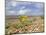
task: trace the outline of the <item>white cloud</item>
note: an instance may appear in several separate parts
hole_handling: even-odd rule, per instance
[[[27,15],[25,14],[31,12],[31,10],[27,9],[23,9],[25,10],[20,10],[18,13],[18,15]]]
[[[25,9],[25,6],[24,6],[22,7],[21,8],[21,9]]]
[[[15,13],[15,11],[8,11],[7,10],[6,15],[14,15]]]
[[[11,5],[14,6],[16,6],[16,2],[15,1],[11,1]]]
[[[11,14],[14,14],[16,12],[14,11],[10,11]]]
[[[20,15],[24,15],[27,11],[28,10],[21,10],[17,13]]]

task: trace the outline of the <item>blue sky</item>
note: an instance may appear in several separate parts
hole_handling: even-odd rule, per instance
[[[36,16],[40,15],[38,16],[43,15],[44,10],[44,6],[43,5],[45,4],[41,3],[35,2],[37,3],[33,2],[18,2],[10,0],[11,1],[6,0],[6,9],[5,7],[6,11],[6,15],[29,15],[30,16],[31,15]]]

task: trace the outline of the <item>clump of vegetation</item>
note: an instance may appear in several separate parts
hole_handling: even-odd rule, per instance
[[[28,16],[19,16],[20,23],[21,22],[23,22],[27,20]]]
[[[44,16],[41,16],[41,19],[44,19]]]
[[[21,23],[17,23],[15,26],[16,29],[22,28],[23,26]]]
[[[23,28],[24,27],[32,24],[32,21],[28,21],[27,19],[29,18],[26,16],[19,16],[19,19],[21,23],[17,23],[15,24],[15,28],[20,29],[18,28]]]
[[[7,29],[10,27],[8,23],[6,23],[5,26],[6,30]]]
[[[26,22],[22,23],[17,23],[15,24],[15,28],[20,29],[18,28],[23,28],[23,27],[33,24],[30,22]]]

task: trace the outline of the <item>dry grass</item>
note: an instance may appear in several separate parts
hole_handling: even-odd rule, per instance
[[[6,29],[6,34],[15,33],[22,33],[35,32],[44,32],[44,18],[41,16],[33,16],[35,17],[31,16],[33,17],[28,17],[28,20],[27,18],[28,21],[24,21],[23,23],[19,21],[21,20],[17,19],[13,18],[15,19],[11,18],[13,19],[6,18],[6,23],[4,24],[6,24],[5,28],[6,26],[5,31]]]

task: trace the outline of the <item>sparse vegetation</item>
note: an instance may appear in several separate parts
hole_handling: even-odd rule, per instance
[[[41,22],[44,22],[42,21],[43,17],[40,16],[40,17],[35,16],[35,18],[32,17],[30,18],[28,16],[19,16],[17,19],[14,18],[14,19],[9,19],[9,18],[6,18],[5,30],[6,30],[6,35],[12,33],[13,31],[15,34],[17,31],[16,30],[18,30],[18,31],[20,33],[20,32],[23,32],[24,33],[24,32],[29,32],[29,31],[31,32],[34,31],[35,32],[36,31],[36,32],[39,32],[39,31],[42,32],[43,31],[42,29],[43,29],[43,26]],[[32,30],[35,29],[37,27],[37,29],[36,30]],[[42,31],[40,31],[41,29]],[[37,26],[35,27],[35,26]],[[37,29],[39,29],[37,30]],[[11,17],[10,17],[11,18]],[[36,19],[35,19],[36,18]],[[42,18],[42,19],[41,19]],[[32,19],[32,20],[31,20]],[[35,20],[36,20],[36,21]],[[39,21],[40,20],[40,21]],[[35,22],[34,21],[35,21]],[[40,23],[40,24],[39,24]],[[43,24],[44,24],[44,23]],[[42,26],[42,27],[41,26]],[[31,30],[31,31],[30,30]]]
[[[41,15],[41,19],[44,19],[43,15],[42,17]]]

